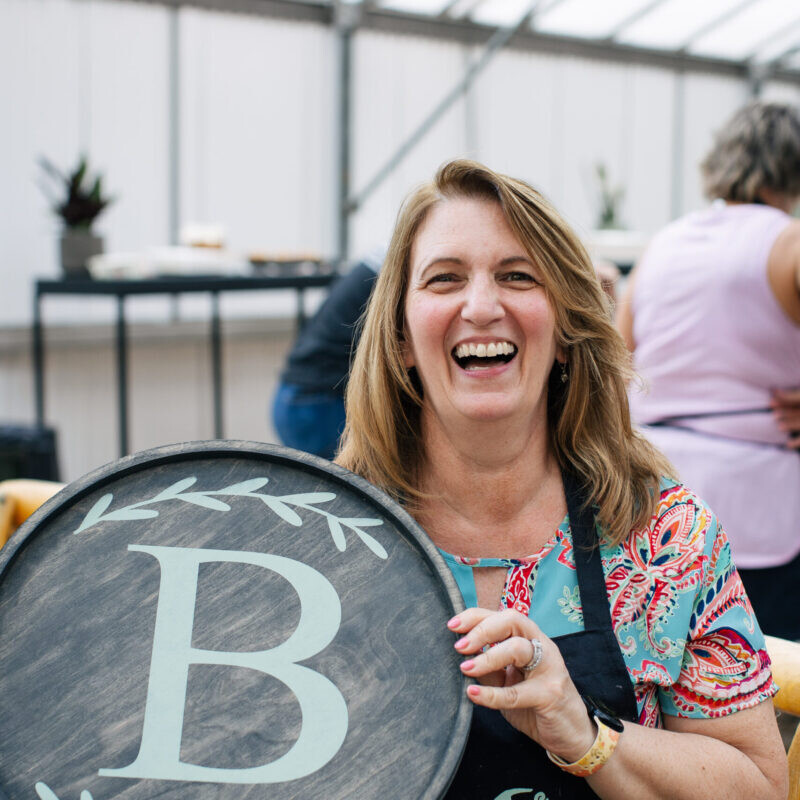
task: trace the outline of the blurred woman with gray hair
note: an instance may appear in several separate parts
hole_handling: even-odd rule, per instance
[[[800,306],[800,222],[789,216],[800,200],[800,114],[789,105],[754,102],[739,110],[719,132],[701,167],[706,195],[714,201],[710,207],[675,221],[656,235],[631,277],[625,297],[618,310],[618,326],[630,349],[644,385],[631,388],[631,408],[634,419],[644,426],[646,435],[672,460],[686,484],[707,499],[726,528],[744,584],[765,634],[800,639]]]

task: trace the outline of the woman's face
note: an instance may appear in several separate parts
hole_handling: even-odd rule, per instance
[[[485,199],[460,198],[444,200],[431,209],[417,234],[412,247],[408,288],[405,300],[405,366],[416,367],[424,392],[426,410],[447,424],[465,419],[486,421],[517,417],[530,421],[545,417],[547,380],[554,361],[561,354],[555,343],[555,318],[543,286],[539,269],[530,259],[505,218],[498,203]]]

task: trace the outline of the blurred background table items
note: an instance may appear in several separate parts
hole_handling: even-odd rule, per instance
[[[327,287],[333,280],[336,274],[333,266],[320,264],[320,271],[309,272],[307,266],[301,274],[296,266],[293,273],[283,261],[284,274],[242,275],[174,275],[135,280],[117,279],[102,280],[88,279],[40,279],[35,281],[33,308],[32,347],[36,420],[40,429],[44,426],[45,389],[44,380],[44,327],[42,313],[42,299],[48,295],[101,295],[116,298],[116,362],[118,406],[119,456],[128,454],[128,375],[127,352],[128,348],[125,300],[130,295],[154,295],[163,294],[177,296],[187,293],[207,293],[211,300],[211,315],[209,333],[214,417],[214,438],[223,439],[221,327],[219,297],[223,292],[237,292],[294,289],[297,300],[296,323],[299,331],[305,321],[304,291],[311,288]]]
[[[592,230],[585,237],[584,242],[593,262],[612,262],[624,276],[628,274],[643,253],[647,245],[649,237],[643,232],[617,229],[607,229],[603,230]]]

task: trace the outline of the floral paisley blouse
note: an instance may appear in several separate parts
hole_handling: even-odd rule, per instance
[[[660,502],[649,527],[635,531],[619,545],[600,544],[613,627],[635,690],[641,725],[662,727],[661,713],[686,717],[715,718],[758,704],[776,693],[763,637],[731,557],[729,541],[714,515],[698,497],[681,485],[665,480],[661,486]],[[538,552],[524,559],[464,558],[441,552],[454,575],[468,607],[478,605],[472,569],[483,567],[503,567],[508,570],[500,606],[527,614],[551,638],[583,630],[583,619],[568,516],[552,537]]]

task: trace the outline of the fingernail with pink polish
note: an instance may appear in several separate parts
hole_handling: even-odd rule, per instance
[[[457,616],[451,619],[447,622],[447,626],[452,629],[457,628],[460,624],[460,618]]]
[[[464,662],[460,665],[460,668],[465,671],[471,670],[475,665],[475,661],[471,659]]]
[[[480,687],[476,685],[472,685],[467,688],[467,694],[472,697],[477,697],[480,693]]]
[[[467,637],[462,637],[462,638],[455,642],[455,648],[460,649],[461,649],[467,646],[468,642],[468,641]]]

